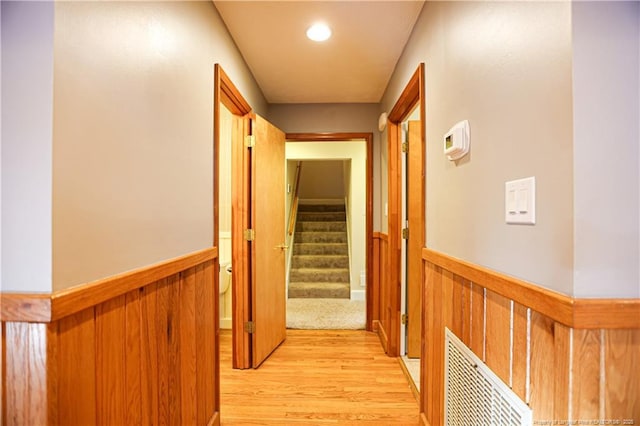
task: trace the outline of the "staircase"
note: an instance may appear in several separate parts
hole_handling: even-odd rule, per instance
[[[292,261],[290,270],[288,298],[350,298],[350,284],[349,261],[345,206],[328,204],[323,205],[301,204],[298,209]]]

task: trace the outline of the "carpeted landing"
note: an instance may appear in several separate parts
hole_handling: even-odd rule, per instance
[[[366,308],[364,300],[356,300],[329,298],[314,299],[306,298],[295,298],[287,300],[287,328],[292,329],[316,329],[339,330],[358,330],[365,329],[366,325]]]

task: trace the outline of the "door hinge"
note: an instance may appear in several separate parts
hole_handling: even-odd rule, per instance
[[[401,322],[403,325],[407,325],[408,323],[408,315],[406,314],[402,314],[401,317]]]
[[[409,149],[408,144],[409,143],[406,142],[402,143],[401,149],[403,153],[407,153]]]
[[[253,321],[248,321],[244,323],[244,330],[246,333],[253,334],[255,331],[255,325]]]
[[[409,229],[407,228],[403,228],[402,231],[402,239],[408,239],[409,237]]]
[[[253,135],[249,135],[245,136],[245,147],[250,148],[256,147],[255,146],[255,136]]]
[[[245,229],[244,232],[244,239],[247,241],[253,241],[255,238],[255,233],[253,229]]]

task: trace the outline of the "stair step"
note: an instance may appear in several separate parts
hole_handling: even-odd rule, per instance
[[[300,255],[348,255],[348,244],[344,243],[294,243],[293,256]]]
[[[325,282],[346,283],[350,282],[349,268],[296,268],[290,270],[290,277],[289,275],[290,282]]]
[[[296,232],[304,232],[308,231],[317,232],[346,232],[346,222],[342,221],[298,221],[296,225]]]
[[[298,211],[303,212],[343,212],[346,210],[344,204],[300,204],[298,207]]]
[[[292,259],[292,268],[349,268],[349,257],[346,255],[294,255]]]
[[[291,298],[341,298],[350,299],[350,288],[349,284],[339,283],[315,282],[307,282],[303,283],[295,282],[289,282],[288,297]]]
[[[346,212],[304,212],[298,211],[297,216],[297,220],[300,221],[346,221]]]
[[[347,243],[347,236],[346,232],[296,232],[295,237],[295,242],[298,243]]]

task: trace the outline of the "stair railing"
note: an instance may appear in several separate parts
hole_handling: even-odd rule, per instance
[[[289,217],[289,221],[288,234],[290,237],[293,233],[295,226],[297,212],[299,200],[298,191],[301,171],[302,161],[298,161],[297,164],[295,180],[293,193],[294,198],[290,208]]]

